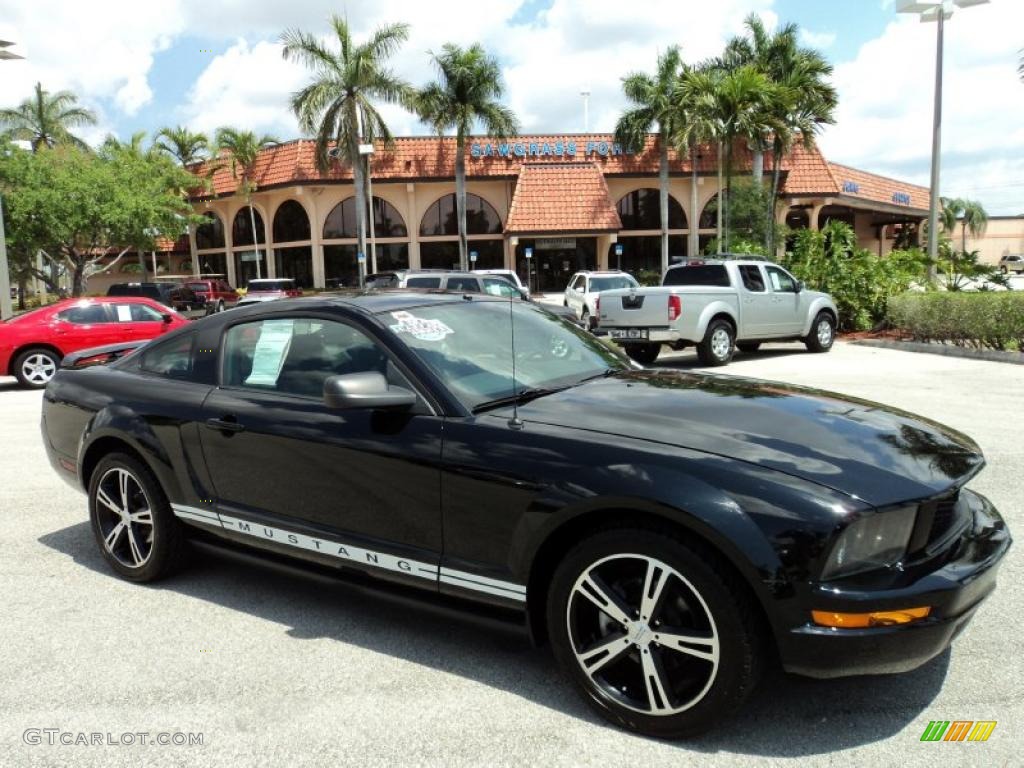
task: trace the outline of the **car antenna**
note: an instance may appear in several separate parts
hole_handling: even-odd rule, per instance
[[[511,340],[512,366],[513,413],[508,422],[508,426],[513,429],[519,430],[523,428],[524,424],[519,418],[518,413],[517,385],[516,380],[516,354],[515,343],[514,322],[513,301],[510,294],[508,301],[509,301]]]

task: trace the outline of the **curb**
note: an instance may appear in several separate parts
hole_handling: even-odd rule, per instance
[[[933,344],[927,343],[864,339],[854,340],[847,343],[858,345],[909,352],[934,354],[951,357],[1024,365],[1024,354],[1019,352],[977,349],[959,347],[951,345]]]

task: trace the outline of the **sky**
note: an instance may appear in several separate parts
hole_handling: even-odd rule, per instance
[[[524,133],[564,133],[584,130],[583,90],[589,90],[589,130],[610,131],[625,105],[620,78],[632,71],[652,71],[659,51],[678,43],[687,61],[696,62],[718,53],[728,38],[742,32],[745,15],[758,13],[769,26],[795,21],[804,43],[818,48],[835,66],[833,79],[840,96],[836,122],[818,138],[828,159],[925,185],[929,182],[936,26],[895,12],[893,0],[496,0],[486,3],[451,0],[290,0],[282,3],[254,0],[96,0],[0,0],[0,40],[13,41],[24,61],[0,61],[0,106],[13,106],[29,96],[37,80],[48,90],[70,89],[99,116],[99,125],[79,132],[94,144],[110,132],[124,139],[136,131],[180,124],[208,132],[227,124],[289,139],[301,135],[287,101],[310,77],[301,66],[282,60],[278,37],[289,27],[326,36],[330,13],[346,14],[359,39],[382,23],[403,21],[411,25],[410,38],[393,60],[393,70],[417,86],[434,77],[428,54],[446,43],[480,43],[500,60],[506,101],[518,114]],[[994,0],[989,4],[957,11],[946,25],[942,171],[942,194],[980,200],[992,215],[1024,214],[1024,86],[1016,72],[1024,37],[1024,0]],[[430,131],[398,107],[382,109],[395,135],[426,134]]]

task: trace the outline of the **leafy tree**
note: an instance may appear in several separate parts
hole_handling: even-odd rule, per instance
[[[673,99],[675,106],[674,130],[671,139],[680,155],[688,153],[690,157],[691,173],[691,193],[690,216],[690,228],[691,232],[689,254],[696,257],[699,249],[698,229],[700,213],[698,209],[698,150],[701,145],[715,140],[717,127],[715,123],[708,114],[692,105],[684,96],[690,86],[686,82],[696,74],[704,71],[705,67],[691,67],[683,64],[681,73],[675,84]]]
[[[432,53],[431,57],[437,71],[438,79],[422,88],[416,96],[416,109],[422,120],[432,126],[439,136],[452,129],[455,133],[456,143],[455,172],[460,264],[463,269],[468,268],[467,243],[465,169],[465,143],[471,136],[475,125],[480,125],[486,134],[500,138],[519,131],[519,126],[514,113],[499,101],[504,92],[498,62],[477,43],[464,49],[448,42],[439,53]]]
[[[49,92],[42,89],[41,83],[36,83],[33,96],[14,108],[0,110],[0,127],[5,128],[11,139],[31,142],[33,153],[44,147],[53,147],[59,144],[69,144],[82,149],[88,149],[87,145],[70,131],[75,127],[96,124],[96,118],[93,112],[77,105],[77,97],[69,91]]]
[[[365,141],[382,140],[389,145],[394,138],[373,102],[397,103],[410,108],[414,108],[414,89],[388,69],[388,61],[408,36],[408,24],[395,24],[378,27],[365,43],[355,44],[347,19],[332,14],[330,22],[338,50],[334,51],[314,36],[298,30],[287,30],[281,37],[284,59],[301,61],[313,73],[312,82],[292,95],[291,105],[302,130],[315,135],[317,164],[322,171],[330,167],[329,149],[332,142],[352,168],[356,200],[358,252],[366,254],[366,201],[364,160],[359,153],[359,145]]]
[[[0,190],[5,200],[5,220],[11,257],[35,276],[45,280],[55,290],[49,275],[30,266],[39,250],[62,263],[73,273],[73,295],[78,296],[86,289],[89,276],[113,266],[131,248],[154,248],[157,233],[174,231],[193,217],[179,190],[189,183],[188,174],[167,158],[144,153],[134,158],[85,152],[70,145],[36,153],[20,152],[0,153]],[[110,253],[118,252],[113,262],[105,263]]]
[[[682,71],[682,61],[679,46],[671,46],[665,53],[658,56],[654,77],[646,73],[632,72],[622,79],[623,91],[631,105],[620,117],[615,127],[615,140],[632,151],[639,151],[644,147],[648,133],[656,126],[659,157],[659,202],[661,237],[661,269],[663,274],[667,271],[669,258],[668,215],[669,181],[668,150],[674,139],[678,141],[680,122],[679,82]]]
[[[268,135],[258,136],[253,131],[244,131],[229,127],[220,127],[216,133],[217,158],[214,167],[226,166],[230,168],[232,177],[238,184],[236,190],[245,200],[249,210],[256,257],[257,278],[261,277],[261,255],[259,247],[259,234],[256,229],[254,208],[252,202],[252,197],[257,188],[254,172],[256,162],[262,149],[280,143],[278,139]],[[265,222],[265,229],[269,222]]]
[[[210,143],[208,137],[203,133],[190,131],[187,127],[179,125],[175,127],[165,127],[159,130],[156,135],[157,139],[154,146],[157,150],[166,154],[173,158],[184,168],[197,164],[207,158],[210,150]],[[198,263],[196,248],[195,226],[190,223],[187,229],[190,253],[190,262],[194,272],[198,272]],[[182,194],[187,197],[191,189],[183,189]]]

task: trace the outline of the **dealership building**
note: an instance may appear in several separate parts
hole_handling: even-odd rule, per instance
[[[512,268],[542,291],[561,291],[573,272],[582,269],[660,270],[657,144],[652,134],[641,152],[627,153],[607,133],[472,139],[466,148],[468,246],[477,268]],[[159,272],[223,273],[233,285],[242,286],[258,272],[265,277],[291,277],[307,289],[358,283],[355,205],[351,167],[337,159],[323,174],[316,167],[313,141],[301,139],[263,149],[253,168],[253,218],[228,166],[214,171],[209,189],[193,200],[196,211],[210,220],[196,230],[196,264],[191,263],[187,238],[168,245],[151,257]],[[448,137],[398,137],[390,148],[378,144],[371,158],[374,246],[366,256],[367,272],[404,268],[450,268],[458,264],[458,234],[454,192],[455,140]],[[854,226],[860,245],[885,254],[897,240],[914,242],[928,213],[929,189],[827,161],[819,150],[797,146],[781,163],[778,218],[792,228],[818,228],[835,218]],[[670,153],[669,235],[672,258],[700,253],[715,236],[718,166],[713,147],[697,152],[697,181],[692,183],[690,157]],[[752,155],[737,147],[734,174],[751,174]],[[765,183],[770,183],[771,153],[764,157]],[[205,176],[208,167],[198,166],[195,173]],[[104,274],[104,283],[118,277]]]

